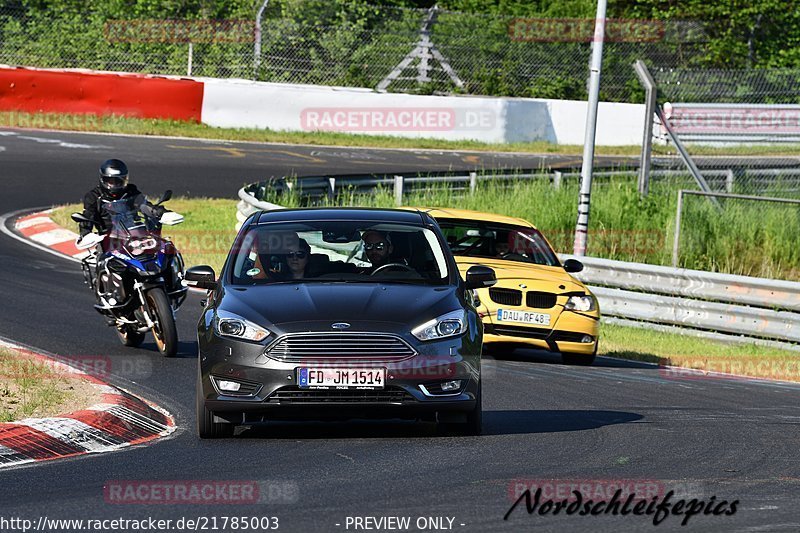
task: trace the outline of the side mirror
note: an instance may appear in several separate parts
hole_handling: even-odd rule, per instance
[[[213,290],[216,286],[217,282],[216,281],[215,273],[212,267],[205,265],[191,267],[186,270],[184,278],[185,284],[190,287],[195,287],[208,290]]]
[[[574,273],[581,272],[584,267],[583,263],[575,259],[567,259],[563,265],[564,270],[569,273]]]
[[[71,213],[71,219],[76,222],[79,223],[93,223],[93,221],[85,217],[80,213]]]
[[[497,280],[494,270],[488,267],[481,265],[476,265],[469,268],[466,273],[466,278],[465,280],[467,289],[476,289],[490,287],[496,284]]]
[[[155,205],[159,205],[171,199],[172,195],[172,190],[166,190],[162,195],[160,199],[157,201]]]

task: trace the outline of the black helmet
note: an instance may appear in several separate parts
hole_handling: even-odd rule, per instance
[[[99,180],[101,188],[107,193],[114,197],[122,193],[128,185],[128,169],[126,165],[123,161],[116,159],[109,159],[102,163],[99,170]]]

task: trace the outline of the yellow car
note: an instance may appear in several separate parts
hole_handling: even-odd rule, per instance
[[[498,280],[496,286],[476,290],[480,300],[479,313],[484,323],[484,345],[487,352],[502,345],[529,346],[560,353],[565,364],[591,365],[597,354],[600,312],[597,300],[584,284],[569,274],[582,270],[583,266],[579,261],[571,259],[561,263],[546,239],[533,225],[522,219],[467,210],[419,208],[433,216],[440,225],[454,255],[462,275],[473,265],[482,264],[494,269]]]

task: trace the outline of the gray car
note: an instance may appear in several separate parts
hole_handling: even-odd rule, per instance
[[[186,284],[212,291],[198,325],[199,362],[197,388],[197,425],[200,438],[231,436],[236,424],[249,425],[276,419],[412,418],[438,421],[460,432],[477,435],[481,430],[481,354],[483,327],[474,306],[473,290],[495,284],[494,271],[481,265],[471,267],[463,280],[435,219],[420,211],[339,208],[268,211],[255,214],[244,222],[218,280],[210,266],[197,266],[186,271]]]

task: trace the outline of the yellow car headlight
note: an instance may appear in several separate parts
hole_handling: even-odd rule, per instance
[[[596,310],[597,306],[595,298],[591,295],[580,295],[578,296],[570,296],[565,306],[566,311],[567,310],[582,312],[588,312]]]

